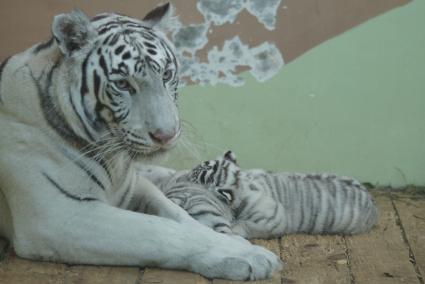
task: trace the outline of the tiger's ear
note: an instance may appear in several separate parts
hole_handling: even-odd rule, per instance
[[[177,17],[174,14],[174,7],[169,3],[165,4],[157,7],[150,11],[146,15],[143,19],[143,23],[144,22],[151,27],[157,27],[162,30],[167,31],[171,29],[176,28],[179,24]]]
[[[232,162],[237,165],[237,162],[236,155],[230,150],[228,151],[224,154],[224,159],[228,160]]]
[[[73,53],[81,49],[85,46],[95,37],[96,33],[94,29],[91,25],[90,19],[82,12],[79,10],[75,10],[71,12],[64,14],[60,14],[54,17],[52,24],[52,30],[53,36],[63,54],[70,56]]]

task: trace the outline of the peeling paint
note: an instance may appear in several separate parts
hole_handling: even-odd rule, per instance
[[[250,65],[251,69],[250,72],[258,81],[263,82],[269,79],[275,75],[284,64],[283,59],[279,50],[275,45],[268,42],[266,42],[250,50],[251,54],[252,62]]]
[[[257,18],[259,22],[263,24],[267,29],[272,30],[275,28],[277,10],[282,0],[199,0],[197,4],[197,8],[208,22],[212,22],[216,25],[222,25],[228,22],[232,24],[243,9],[247,9],[247,11]]]
[[[257,17],[258,21],[263,24],[269,30],[274,30],[275,28],[277,10],[282,0],[248,0],[245,5],[247,10],[253,15]]]
[[[269,30],[273,30],[275,26],[277,9],[282,0],[198,0],[197,5],[198,10],[204,15],[204,22],[200,24],[192,24],[187,26],[177,25],[172,34],[172,38],[177,50],[181,67],[180,72],[183,84],[188,81],[203,85],[227,84],[234,86],[240,86],[244,84],[243,78],[238,75],[239,66],[249,67],[249,72],[259,81],[263,82],[274,76],[284,64],[282,56],[275,44],[268,42],[264,42],[254,47],[250,47],[241,41],[238,35],[225,41],[222,48],[215,46],[207,51],[207,61],[201,61],[197,56],[197,51],[201,50],[208,44],[208,35],[211,31],[210,24],[221,25],[228,22],[233,23],[241,11],[245,9],[254,16]]]
[[[237,16],[242,10],[244,7],[244,0],[199,0],[197,3],[198,10],[202,13],[207,22],[212,22],[216,25],[222,25],[227,22],[233,23]]]
[[[193,54],[198,50],[203,48],[208,42],[207,33],[209,25],[206,23],[202,24],[194,24],[183,27],[177,30],[173,34],[173,41],[177,49],[181,52],[186,51]]]
[[[182,77],[186,77],[201,85],[215,85],[220,83],[235,86],[240,86],[244,84],[244,79],[237,75],[236,70],[238,66],[246,66],[250,67],[250,73],[258,80],[262,82],[270,78],[277,73],[284,63],[279,51],[275,45],[270,43],[264,43],[252,48],[242,42],[238,36],[226,41],[220,50],[216,45],[208,52],[208,62],[200,62],[196,59],[182,56],[181,60],[182,70]]]

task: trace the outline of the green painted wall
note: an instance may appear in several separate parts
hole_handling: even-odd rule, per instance
[[[189,150],[198,149],[199,155],[191,155],[181,147],[165,162],[179,168],[191,167],[200,159],[210,159],[228,149],[234,149],[242,166],[248,168],[257,167],[275,170],[312,172],[323,171],[353,176],[361,180],[380,185],[390,185],[397,187],[408,184],[425,185],[425,1],[417,0],[410,4],[385,14],[319,46],[283,68],[279,74],[265,83],[259,83],[246,73],[247,84],[239,88],[225,86],[211,87],[193,86],[182,88],[180,102],[182,117],[194,127],[185,127],[193,145],[187,145]]]

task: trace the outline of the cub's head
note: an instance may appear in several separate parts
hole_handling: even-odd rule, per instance
[[[189,174],[190,180],[195,183],[205,185],[211,191],[213,191],[218,198],[230,205],[234,202],[237,195],[240,184],[240,168],[237,163],[235,154],[231,151],[228,151],[223,155],[214,160],[208,160],[193,168]]]
[[[114,14],[100,14],[90,20],[81,12],[77,11],[56,16],[53,21],[52,28],[53,37],[62,54],[61,76],[56,84],[66,85],[66,89],[70,92],[69,109],[75,112],[75,125],[79,125],[79,132],[84,139],[96,144],[113,141],[116,146],[126,150],[135,156],[145,156],[160,152],[173,146],[180,134],[180,124],[177,107],[178,66],[173,46],[158,28],[164,20],[168,19],[171,7],[167,4],[155,9],[147,14],[143,20],[139,20],[125,16]]]

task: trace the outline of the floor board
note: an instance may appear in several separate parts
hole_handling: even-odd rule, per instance
[[[300,283],[316,284],[341,283],[354,284],[371,283],[375,284],[386,283],[424,283],[422,277],[425,271],[425,196],[406,194],[400,194],[376,193],[376,199],[380,212],[380,218],[379,225],[367,234],[356,236],[316,236],[296,235],[286,236],[280,239],[268,240],[254,240],[256,244],[261,245],[273,251],[281,257],[285,263],[285,269],[280,273],[275,274],[272,279],[250,283],[276,284],[281,283]],[[68,284],[79,283],[167,284],[218,284],[243,283],[235,281],[229,281],[218,279],[207,279],[199,275],[187,272],[147,268],[143,270],[132,267],[72,266],[67,265],[32,261],[21,259],[15,256],[4,240],[0,239],[0,284],[19,283],[41,284],[50,283],[63,283]]]
[[[355,283],[372,283],[376,284],[385,283],[407,283],[411,284],[418,283],[418,279],[414,267],[410,261],[408,248],[403,239],[402,232],[399,225],[397,224],[396,215],[389,197],[384,195],[376,198],[380,213],[379,225],[370,233],[357,236],[346,237],[350,264]]]

